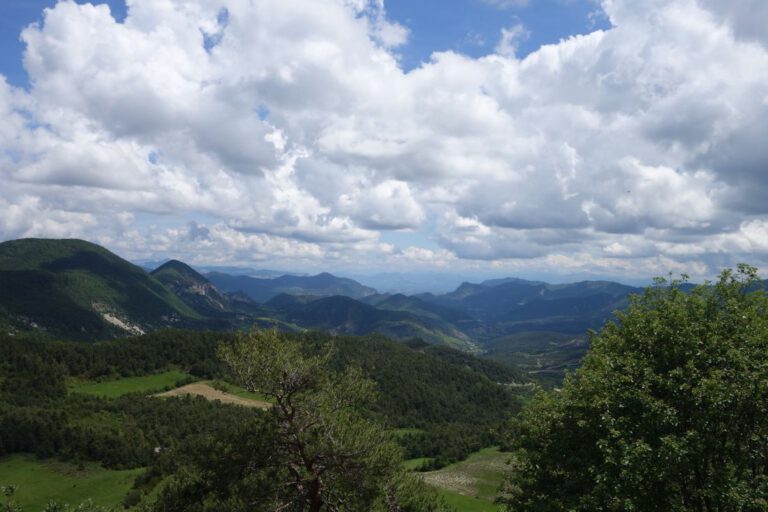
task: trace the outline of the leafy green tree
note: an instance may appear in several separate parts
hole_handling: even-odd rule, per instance
[[[374,383],[363,377],[360,368],[351,366],[337,372],[329,370],[331,350],[317,356],[304,356],[299,341],[282,338],[277,330],[252,330],[249,334],[238,336],[234,342],[220,346],[219,355],[229,366],[237,379],[246,389],[260,393],[274,402],[271,412],[276,430],[275,449],[284,469],[284,485],[275,487],[274,510],[340,511],[375,510],[437,510],[433,502],[418,497],[425,487],[412,481],[399,470],[401,454],[390,435],[380,427],[363,416],[362,408],[374,400]]]
[[[686,289],[685,282],[660,280],[642,295],[633,298],[628,309],[592,338],[592,347],[578,373],[568,377],[560,392],[539,395],[513,423],[509,433],[517,452],[517,462],[508,477],[502,499],[509,510],[547,512],[641,511],[754,512],[768,510],[768,303],[755,269],[742,264],[737,271],[723,271],[717,284]]]

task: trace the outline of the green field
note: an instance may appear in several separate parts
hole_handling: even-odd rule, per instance
[[[75,383],[69,387],[70,391],[76,393],[83,393],[102,396],[110,398],[115,398],[130,393],[138,392],[143,393],[148,393],[165,390],[174,387],[177,382],[190,377],[188,374],[177,370],[173,370],[158,374],[136,377],[131,377],[108,381]]]
[[[503,479],[503,473],[507,470],[510,453],[501,452],[496,448],[486,448],[471,455],[464,461],[456,463],[436,471],[423,473],[424,480],[429,484],[436,487],[446,502],[460,512],[495,512],[501,509],[493,503]]]
[[[49,500],[76,505],[91,498],[96,505],[109,506],[119,506],[132,485],[134,480],[144,469],[139,469],[115,471],[107,470],[96,464],[88,463],[81,468],[73,464],[54,460],[39,460],[30,455],[15,455],[0,459],[0,485],[15,485],[18,489],[14,499],[23,508],[24,512],[34,512],[41,511]]]

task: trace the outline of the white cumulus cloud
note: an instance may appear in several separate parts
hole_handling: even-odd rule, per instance
[[[514,50],[527,31],[521,24],[505,28],[495,53],[478,59],[450,52],[435,53],[430,61],[406,73],[395,54],[412,34],[388,16],[383,0],[130,0],[126,20],[117,22],[106,7],[62,0],[22,33],[30,90],[14,89],[0,79],[0,204],[3,208],[0,236],[80,236],[164,254],[176,247],[182,257],[225,260],[349,265],[385,253],[387,264],[407,266],[431,258],[456,265],[496,265],[511,271],[558,266],[569,271],[628,274],[686,267],[705,273],[722,264],[741,260],[768,264],[768,247],[761,241],[768,218],[768,48],[765,2],[710,0],[604,0],[601,5],[613,27],[547,45],[521,59]],[[395,247],[380,240],[386,231],[406,231],[422,238],[424,246]],[[525,2],[491,2],[501,8]],[[190,236],[190,220],[201,229]]]

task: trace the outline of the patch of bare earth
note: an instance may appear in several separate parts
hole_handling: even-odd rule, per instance
[[[239,397],[213,388],[207,384],[199,383],[192,383],[166,392],[154,395],[160,397],[169,397],[185,395],[192,395],[201,396],[209,400],[216,400],[226,404],[233,404],[248,407],[252,407],[264,409],[270,408],[272,404],[262,401]]]

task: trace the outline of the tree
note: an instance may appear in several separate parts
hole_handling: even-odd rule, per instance
[[[512,424],[509,434],[517,452],[517,463],[507,478],[502,500],[511,511],[642,511],[753,512],[768,510],[768,302],[754,268],[742,264],[736,272],[725,270],[716,284],[699,286],[687,291],[683,281],[660,279],[642,295],[633,298],[627,310],[592,338],[592,347],[578,373],[568,377],[561,391],[539,395]]]
[[[285,469],[285,484],[275,487],[274,510],[338,511],[343,510],[436,510],[436,505],[417,498],[413,483],[399,471],[400,453],[387,431],[363,417],[362,407],[374,400],[374,383],[363,377],[359,368],[350,367],[338,372],[329,371],[330,351],[318,356],[304,356],[299,340],[283,339],[276,330],[253,330],[247,334],[238,336],[233,343],[221,345],[219,353],[239,382],[248,390],[260,393],[274,402],[271,412],[276,431],[274,438],[276,455]]]

